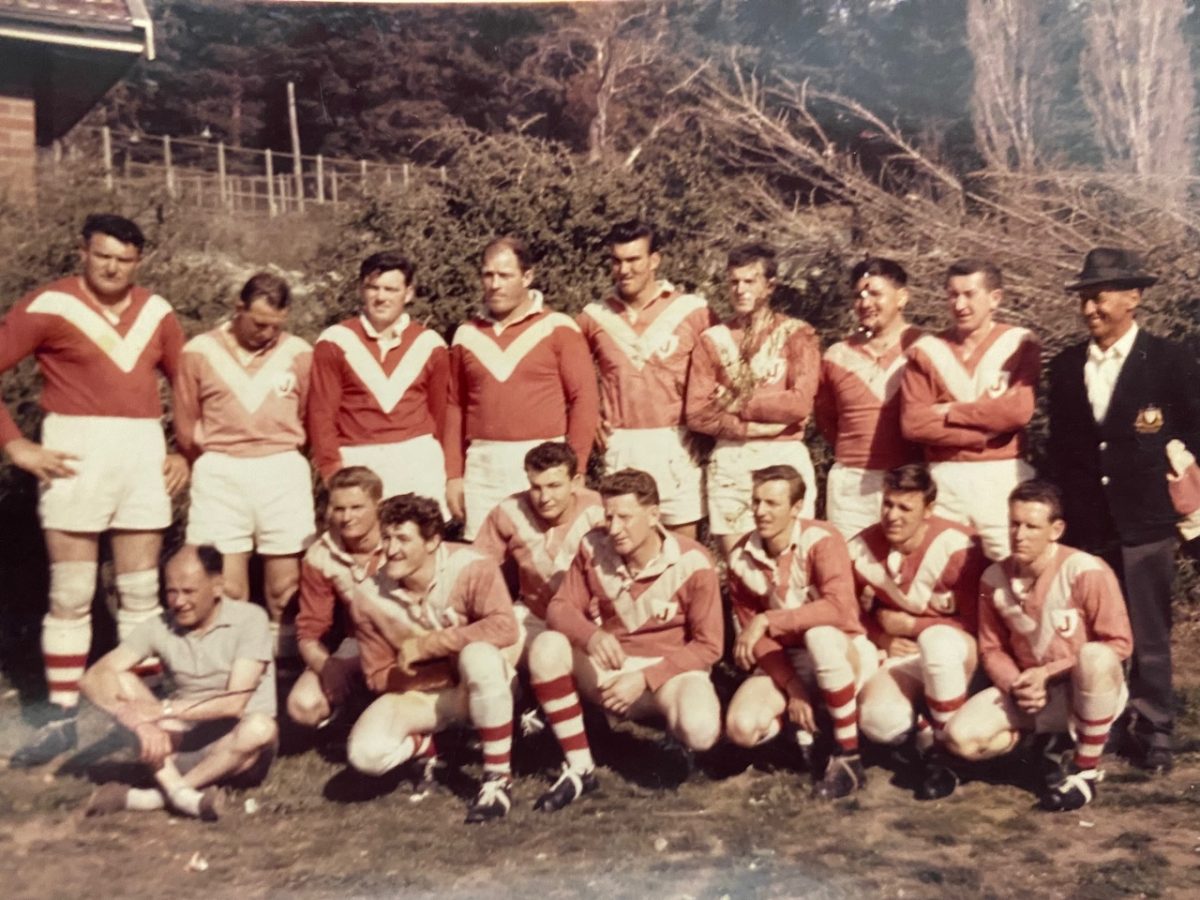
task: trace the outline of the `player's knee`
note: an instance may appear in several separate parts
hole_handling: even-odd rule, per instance
[[[805,646],[814,661],[823,660],[839,657],[844,659],[846,655],[847,643],[844,633],[834,626],[819,626],[808,630],[804,634]]]
[[[914,724],[911,711],[896,704],[878,701],[874,702],[869,700],[860,703],[858,710],[858,724],[860,732],[869,739],[880,744],[893,746],[902,743],[912,729]]]
[[[679,699],[679,706],[675,717],[677,736],[686,746],[695,751],[703,751],[711,748],[719,739],[721,731],[721,720],[719,703],[710,685],[683,692]]]
[[[115,576],[115,584],[122,609],[139,613],[147,613],[156,612],[159,606],[159,580],[157,570],[148,569],[140,571],[120,573]]]
[[[310,679],[306,675],[301,677],[288,695],[286,706],[289,717],[297,724],[314,727],[328,717],[332,712],[332,707],[314,678]]]
[[[274,743],[278,735],[278,729],[276,721],[273,717],[258,713],[250,713],[242,718],[237,727],[236,740],[241,751],[248,752],[258,751]]]
[[[967,658],[967,648],[962,632],[951,626],[938,624],[926,629],[916,638],[923,662],[927,665],[963,666]]]
[[[536,637],[528,649],[528,668],[533,681],[546,681],[569,673],[571,669],[571,652],[570,645],[565,636],[556,631],[545,631]]]
[[[1077,659],[1077,666],[1085,673],[1098,675],[1107,672],[1118,669],[1120,665],[1120,661],[1115,652],[1105,644],[1098,642],[1089,642],[1081,645]]]
[[[89,615],[96,588],[96,579],[98,568],[96,562],[55,562],[50,565],[49,610],[51,616],[62,619],[79,619]]]
[[[459,654],[458,663],[460,678],[468,685],[494,685],[505,681],[505,662],[500,652],[494,645],[484,642],[475,642],[466,646]]]
[[[969,717],[957,715],[948,722],[943,731],[942,742],[946,750],[959,757],[969,761],[982,760],[988,756],[989,739],[981,734]]]
[[[764,730],[761,721],[762,715],[760,711],[754,710],[745,705],[731,705],[727,713],[725,721],[725,732],[728,739],[737,746],[744,747],[753,747],[760,741]]]

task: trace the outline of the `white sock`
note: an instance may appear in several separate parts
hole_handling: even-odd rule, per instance
[[[166,801],[162,791],[156,788],[143,789],[139,788],[130,788],[126,797],[125,808],[129,810],[144,811],[160,810],[165,808]]]

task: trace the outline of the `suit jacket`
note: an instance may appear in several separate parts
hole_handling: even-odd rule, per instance
[[[1173,536],[1178,517],[1168,494],[1166,442],[1179,437],[1195,453],[1200,447],[1200,370],[1193,355],[1181,345],[1140,330],[1121,370],[1104,421],[1095,422],[1083,377],[1088,341],[1068,348],[1057,354],[1049,369],[1049,473],[1062,489],[1067,523],[1066,542],[1095,552],[1158,541]]]

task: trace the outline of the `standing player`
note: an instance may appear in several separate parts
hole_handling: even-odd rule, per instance
[[[490,556],[500,565],[513,564],[517,572],[520,599],[514,604],[517,617],[524,627],[526,646],[544,630],[547,606],[559,587],[578,550],[584,535],[602,523],[604,515],[599,494],[584,487],[576,456],[568,444],[561,442],[546,442],[530,450],[525,456],[525,471],[529,481],[529,489],[506,498],[490,512],[474,542],[474,546]]]
[[[889,471],[884,478],[881,520],[850,542],[856,585],[872,633],[889,656],[882,669],[865,685],[860,698],[860,727],[867,737],[884,745],[898,745],[911,739],[921,760],[919,799],[936,799],[952,793],[958,780],[939,752],[946,723],[966,700],[969,683],[977,665],[976,610],[980,576],[987,563],[977,537],[968,528],[933,515],[938,489],[925,466],[911,464]],[[929,712],[929,720],[917,708],[923,701]]]
[[[1025,447],[1025,428],[1033,414],[1040,367],[1040,344],[1029,330],[996,322],[992,317],[1003,299],[1001,271],[987,261],[968,259],[956,262],[947,269],[945,286],[953,325],[942,333],[922,336],[911,347],[901,386],[901,426],[904,437],[922,445],[938,490],[940,511],[945,517],[974,527],[990,559],[1001,559],[1008,554],[1006,497],[1016,484],[1033,476],[1033,470],[1021,457]]]
[[[608,713],[633,718],[664,716],[669,733],[689,750],[707,750],[717,741],[721,731],[720,705],[708,673],[722,652],[723,628],[717,573],[706,550],[696,541],[663,530],[659,523],[657,488],[647,472],[623,470],[606,477],[599,486],[607,523],[587,534],[546,615],[551,630],[540,635],[530,647],[528,661],[533,690],[566,757],[561,776],[534,806],[547,812],[559,809],[598,786],[578,695],[603,707]]]
[[[946,730],[950,749],[968,759],[988,759],[1013,750],[1022,732],[1059,733],[1070,731],[1075,743],[1074,755],[1040,798],[1042,808],[1051,811],[1076,810],[1093,800],[1101,773],[1096,769],[1110,730],[1129,698],[1121,664],[1131,653],[1132,637],[1129,619],[1114,573],[1100,558],[1058,543],[1066,528],[1058,489],[1047,482],[1031,481],[1018,486],[1010,496],[1011,557],[986,569],[980,588],[979,643],[982,664],[994,685],[971,698],[950,722]]]
[[[490,511],[503,499],[526,485],[522,464],[527,451],[547,440],[566,440],[584,467],[591,452],[598,415],[596,382],[578,326],[568,316],[545,307],[542,293],[530,288],[535,274],[527,247],[514,237],[499,237],[485,247],[482,260],[483,314],[461,324],[454,335],[446,448],[450,475],[448,494],[451,515],[465,522],[464,537],[472,540]]]
[[[295,723],[318,728],[347,706],[353,695],[364,693],[358,646],[351,633],[331,654],[325,643],[333,631],[338,603],[348,604],[358,592],[376,592],[384,556],[378,512],[383,487],[380,478],[367,467],[351,466],[336,471],[328,482],[327,529],[307,550],[302,561],[296,629],[299,653],[306,666],[290,692],[287,702],[288,714]]]
[[[376,594],[357,593],[349,605],[359,639],[367,687],[381,695],[361,716],[350,734],[346,752],[353,768],[377,776],[423,754],[437,732],[455,723],[468,722],[477,729],[483,746],[484,781],[478,796],[467,812],[466,823],[477,823],[507,815],[512,803],[511,752],[512,739],[514,656],[519,653],[519,631],[509,594],[495,561],[466,545],[442,543],[441,535],[445,524],[435,501],[408,494],[390,498],[379,509],[387,553],[385,589]]]
[[[259,607],[222,597],[222,559],[213,546],[186,546],[175,552],[164,566],[168,612],[143,622],[85,674],[81,687],[88,698],[137,736],[141,759],[152,771],[155,785],[148,788],[109,783],[95,791],[86,810],[90,816],[126,809],[144,811],[169,808],[178,813],[207,820],[219,817],[218,784],[254,786],[265,778],[277,748],[275,680],[267,618]],[[139,662],[149,654],[160,658],[175,687],[169,697],[160,701],[132,672]]]
[[[752,501],[755,531],[738,542],[729,557],[729,588],[734,611],[743,629],[734,646],[734,662],[752,674],[736,691],[726,715],[726,730],[731,742],[748,748],[778,736],[786,716],[797,729],[810,735],[818,729],[810,687],[814,681],[833,725],[834,749],[822,779],[814,785],[814,795],[826,799],[842,798],[865,785],[865,774],[858,754],[857,693],[878,667],[877,653],[860,624],[850,563],[844,539],[828,524],[801,517],[806,484],[794,467],[779,465],[754,471]]]
[[[828,474],[826,486],[826,518],[848,540],[878,520],[886,471],[921,459],[921,449],[903,438],[900,421],[900,385],[906,361],[905,351],[922,333],[907,323],[903,313],[908,302],[907,273],[896,261],[874,256],[854,265],[849,280],[854,292],[854,309],[859,321],[857,333],[825,351],[815,409],[816,424],[834,452],[835,461]]]
[[[697,295],[678,292],[670,283],[656,279],[661,260],[659,236],[649,224],[635,220],[613,226],[606,239],[616,296],[586,306],[578,320],[599,372],[603,418],[599,435],[605,454],[605,471],[632,468],[648,472],[657,483],[662,503],[660,512],[662,524],[693,539],[704,510],[700,470],[685,425],[684,404],[690,357],[700,334],[713,324],[705,299]]]
[[[117,622],[121,639],[159,611],[158,561],[162,531],[171,521],[170,497],[188,482],[187,464],[181,456],[167,453],[162,429],[158,374],[174,379],[184,336],[169,304],[161,297],[133,284],[145,241],[135,223],[116,215],[89,215],[83,226],[80,253],[82,274],[58,280],[19,300],[0,325],[0,371],[6,371],[31,354],[36,357],[45,381],[40,403],[45,412],[41,445],[23,437],[7,409],[0,403],[0,442],[13,464],[36,477],[42,486],[39,513],[50,563],[49,610],[42,624],[42,645],[52,718],[9,760],[13,767],[41,765],[76,745],[75,719],[81,678],[91,643],[91,605],[96,589],[100,535],[110,531],[119,603]],[[143,675],[154,672],[152,659],[141,666]]]
[[[449,365],[447,348],[440,336],[411,319],[404,311],[414,294],[415,265],[401,254],[388,252],[370,255],[360,266],[359,290],[364,304],[361,315],[328,328],[318,338],[314,355],[307,421],[314,462],[326,485],[334,472],[345,466],[367,466],[383,480],[385,496],[411,491],[445,502],[446,466],[441,442],[445,422]]]
[[[314,515],[309,464],[300,451],[306,443],[303,421],[313,352],[309,343],[283,330],[289,312],[290,292],[285,280],[269,273],[257,273],[244,284],[230,320],[185,344],[175,385],[175,429],[180,451],[194,463],[187,540],[192,545],[214,545],[224,556],[223,592],[228,599],[246,601],[250,596],[248,573],[250,556],[255,549],[263,558],[264,592],[277,657],[295,658],[294,625],[283,625],[284,614],[298,590],[301,553],[313,535]]]
[[[729,253],[726,272],[734,314],[729,323],[708,328],[697,343],[687,384],[686,418],[689,429],[718,439],[709,461],[706,480],[710,533],[719,536],[726,557],[739,538],[755,526],[747,500],[751,490],[751,471],[773,465],[791,465],[801,473],[806,486],[804,516],[812,518],[816,493],[815,473],[803,436],[812,407],[821,364],[816,334],[808,324],[770,309],[777,271],[776,254],[766,246],[751,243]]]

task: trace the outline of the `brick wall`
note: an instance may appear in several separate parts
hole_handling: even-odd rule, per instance
[[[35,189],[35,164],[36,156],[35,133],[35,105],[32,98],[0,93],[0,192],[15,198],[33,199]]]

